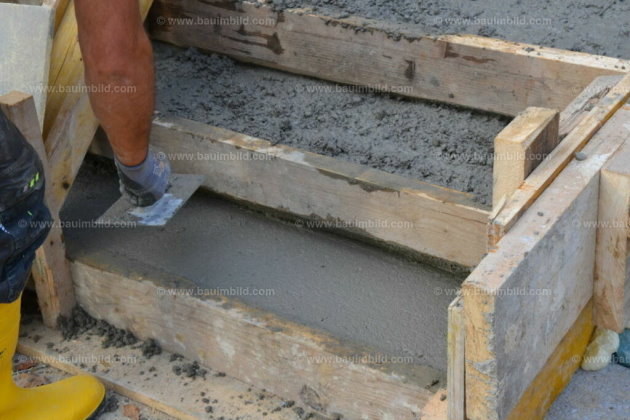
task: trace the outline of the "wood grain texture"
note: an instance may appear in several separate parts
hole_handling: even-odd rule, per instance
[[[507,418],[507,420],[543,420],[546,413],[555,400],[569,383],[572,376],[579,367],[594,328],[592,302],[589,302],[582,311],[574,324],[566,334],[554,352],[540,372],[524,393],[520,400]]]
[[[629,137],[630,107],[624,107],[615,114],[583,149],[588,159],[572,161],[527,211],[501,241],[497,250],[486,257],[463,284],[464,310],[466,321],[466,412],[470,419],[496,420],[505,418],[540,372],[593,294],[593,277],[595,261],[596,225],[598,211],[599,173],[606,162]]]
[[[72,266],[79,303],[93,316],[104,319],[120,328],[126,328],[142,339],[155,337],[163,348],[211,366],[220,366],[222,371],[245,382],[265,389],[288,400],[298,401],[323,414],[341,413],[347,418],[384,419],[417,419],[424,415],[424,406],[430,402],[438,390],[431,386],[435,377],[442,374],[432,369],[418,365],[381,363],[371,364],[362,360],[365,355],[378,356],[371,350],[341,342],[329,336],[280,319],[269,313],[249,308],[232,299],[191,296],[184,293],[172,294],[168,290],[179,291],[196,285],[170,275],[163,278],[144,272],[142,276],[127,273],[123,275],[75,261]]]
[[[447,344],[448,360],[447,380],[448,402],[448,420],[465,420],[465,327],[466,329],[463,307],[463,299],[458,297],[449,305],[448,312],[448,340]]]
[[[167,154],[175,171],[206,175],[205,187],[221,194],[313,220],[313,227],[344,230],[468,267],[476,265],[485,254],[488,211],[476,208],[470,195],[297,149],[200,123],[174,117],[160,117],[154,121],[151,142]]]
[[[550,109],[535,107],[529,107],[508,124],[497,136],[494,141],[493,188],[493,207],[497,206],[503,199],[509,199],[514,192],[522,185],[526,178],[559,143],[559,112]]]
[[[37,250],[32,272],[40,308],[45,324],[52,327],[56,326],[59,316],[68,315],[75,305],[74,291],[69,263],[66,259],[65,248],[59,213],[59,208],[55,206],[50,186],[51,182],[49,176],[51,169],[45,150],[38,121],[35,103],[32,96],[18,92],[13,92],[0,97],[0,107],[5,114],[18,128],[27,140],[37,152],[43,166],[46,179],[46,201],[51,214],[53,224],[46,240],[42,246]]]
[[[628,233],[630,229],[628,222],[628,215],[630,211],[630,142],[627,142],[611,159],[602,170],[600,180],[599,211],[598,217],[596,258],[594,292],[594,317],[596,326],[621,333],[625,329],[626,319],[624,306],[625,302],[625,296],[628,249]],[[630,129],[630,120],[627,125]]]
[[[222,0],[157,0],[148,20],[153,38],[182,46],[192,46],[228,55],[239,60],[342,83],[369,86],[413,97],[440,101],[507,115],[516,115],[529,106],[563,109],[597,76],[622,73],[630,69],[627,61],[468,35],[427,36],[423,34],[389,28],[386,23],[355,18],[337,19],[315,14],[303,8],[276,12],[270,6],[245,2],[226,2]]]
[[[630,97],[630,74],[627,74],[602,98],[549,155],[531,174],[498,214],[490,223],[489,232],[489,248],[493,250],[496,245],[520,217],[545,190],[574,158],[575,153],[581,150],[605,123],[614,115],[616,111],[624,105]]]

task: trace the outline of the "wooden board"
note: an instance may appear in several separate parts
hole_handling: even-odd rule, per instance
[[[37,152],[42,162],[46,180],[46,201],[51,214],[53,223],[49,234],[45,242],[37,251],[32,273],[37,293],[40,309],[45,323],[49,326],[55,326],[60,315],[68,315],[75,305],[74,290],[69,264],[66,258],[62,229],[59,217],[59,208],[53,204],[50,177],[50,166],[45,151],[33,96],[18,92],[13,92],[0,97],[0,107],[5,114],[18,128],[22,134]]]
[[[493,187],[493,207],[497,206],[501,200],[509,199],[514,192],[522,185],[526,178],[557,145],[559,141],[559,112],[550,109],[535,107],[530,107],[521,113],[497,135],[494,142]]]
[[[574,158],[575,153],[581,150],[595,134],[630,97],[630,74],[627,74],[609,91],[575,127],[552,152],[532,173],[506,203],[498,214],[491,220],[489,230],[489,249],[493,249],[501,239],[520,217],[545,190]]]
[[[22,327],[17,353],[21,354],[73,375],[86,374],[96,376],[108,389],[142,404],[169,415],[168,419],[195,420],[207,420],[212,418],[255,420],[262,417],[266,420],[297,420],[297,415],[281,398],[259,388],[255,388],[234,378],[220,374],[222,366],[201,366],[208,371],[205,377],[189,378],[184,374],[177,375],[172,369],[192,361],[172,360],[177,356],[164,350],[148,359],[143,355],[141,346],[135,345],[119,348],[113,347],[103,348],[102,339],[96,335],[83,335],[71,340],[64,340],[61,331],[45,328],[37,319]],[[119,420],[131,420],[134,418],[113,416]],[[212,415],[205,411],[208,405],[212,406]],[[142,418],[156,420],[152,415]],[[209,403],[203,403],[204,397],[208,398]],[[103,418],[113,418],[111,413]],[[263,411],[268,415],[262,416]]]
[[[594,312],[595,324],[599,327],[612,330],[621,333],[625,329],[626,316],[624,311],[628,249],[628,233],[630,229],[628,222],[628,215],[630,211],[630,140],[615,154],[602,170],[600,181],[599,210],[598,216],[594,295]],[[630,120],[627,124],[630,130]]]
[[[464,310],[466,321],[466,414],[471,419],[495,420],[506,418],[529,386],[544,368],[545,364],[593,295],[596,231],[593,227],[598,212],[599,174],[605,163],[629,137],[630,106],[626,106],[615,114],[583,149],[588,159],[572,161],[520,219],[502,240],[497,250],[486,257],[463,284]]]
[[[469,267],[476,265],[485,254],[488,211],[476,208],[471,195],[320,155],[281,145],[274,145],[268,141],[200,123],[175,117],[159,117],[154,121],[151,142],[169,156],[174,171],[206,175],[204,186],[220,194],[312,220],[308,226],[314,229],[339,230],[348,231],[392,245]],[[98,153],[107,154],[103,147],[91,149]]]
[[[157,0],[148,20],[153,38],[182,46],[192,46],[228,55],[239,60],[342,83],[360,85],[413,97],[434,100],[509,115],[515,115],[531,105],[563,110],[596,76],[624,73],[630,70],[628,61],[468,35],[431,36],[387,27],[386,23],[353,18],[335,19],[296,9],[277,12],[267,5],[216,0],[193,1],[179,0]]]
[[[594,328],[592,317],[593,315],[592,302],[589,302],[582,311],[576,321],[563,338],[559,345],[540,372],[524,393],[520,400],[507,418],[509,420],[523,420],[544,419],[546,413],[556,399],[569,383],[573,375],[580,365]]]
[[[344,418],[390,419],[408,419],[423,418],[425,405],[429,405],[432,412],[436,409],[434,399],[438,379],[444,380],[443,374],[428,367],[397,363],[370,363],[369,360],[388,360],[385,356],[365,348],[342,342],[327,335],[280,319],[269,313],[249,308],[235,300],[222,297],[194,296],[181,292],[196,286],[184,279],[144,271],[143,275],[121,274],[75,261],[72,265],[78,301],[93,316],[104,319],[118,327],[128,329],[142,339],[154,336],[163,348],[211,366],[218,366],[229,375],[285,398],[295,401],[323,414],[343,413]]]
[[[48,80],[51,50],[53,42],[52,35],[54,13],[50,8],[32,5],[27,5],[0,3],[0,15],[1,19],[0,32],[0,96],[13,91],[21,91],[33,95],[36,106],[38,119],[37,124],[40,130],[43,124],[46,101],[48,90]]]
[[[465,420],[465,326],[466,328],[463,307],[463,299],[459,296],[449,305],[448,312],[448,337],[447,346],[448,360],[447,381],[448,403],[448,420]]]

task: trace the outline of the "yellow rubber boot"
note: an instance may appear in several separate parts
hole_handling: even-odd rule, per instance
[[[16,386],[12,379],[12,361],[17,344],[20,318],[20,299],[10,304],[0,304],[0,420],[85,420],[94,413],[104,398],[105,392],[104,386],[94,377],[87,375],[81,375],[69,378],[55,383],[34,388],[26,389]]]

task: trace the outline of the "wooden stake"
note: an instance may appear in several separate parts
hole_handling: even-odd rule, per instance
[[[628,215],[630,211],[630,143],[626,142],[624,146],[610,159],[602,171],[600,179],[599,211],[597,229],[596,264],[594,290],[594,314],[595,324],[599,327],[622,332],[626,323],[624,309],[628,248]]]
[[[465,350],[464,346],[465,342],[465,323],[463,305],[463,299],[458,297],[449,305],[448,312],[448,347],[447,392],[448,420],[465,420]]]
[[[493,186],[493,205],[495,208],[504,196],[508,199],[522,184],[526,178],[557,145],[559,141],[559,113],[555,110],[543,108],[530,107],[518,115],[495,139]]]

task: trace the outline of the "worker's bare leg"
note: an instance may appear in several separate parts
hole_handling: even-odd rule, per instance
[[[134,0],[75,0],[80,45],[85,65],[85,77],[86,85],[91,88],[90,99],[94,112],[106,133],[119,162],[128,166],[137,165],[144,161],[147,153],[152,114],[154,107],[154,73],[151,43],[143,27],[138,2]]]
[[[75,0],[80,45],[85,65],[85,81],[90,90],[90,100],[95,114],[105,131],[114,151],[122,192],[134,205],[145,206],[153,204],[162,197],[169,185],[170,165],[164,155],[148,149],[152,114],[154,107],[154,70],[151,44],[144,29],[137,0]]]

